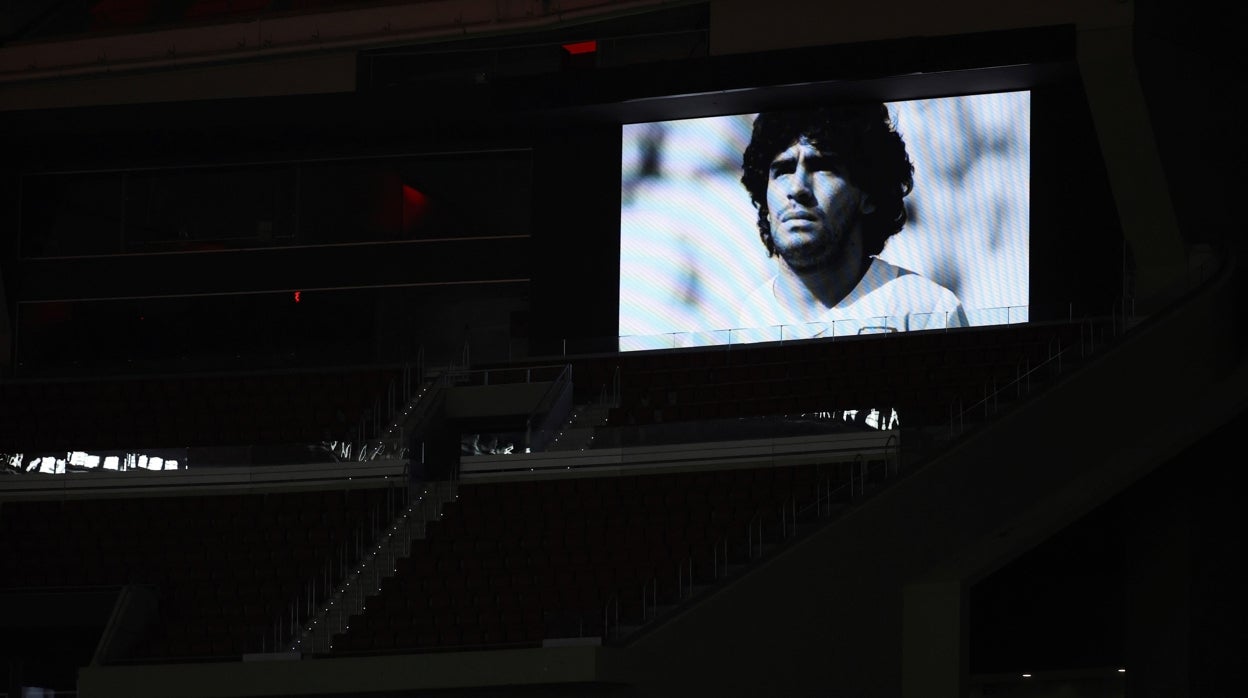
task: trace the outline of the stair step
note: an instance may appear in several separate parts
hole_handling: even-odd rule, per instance
[[[405,549],[404,542],[424,538],[427,522],[440,518],[443,504],[457,499],[457,483],[438,482],[429,484],[430,489],[422,503],[416,503],[392,523],[388,533],[374,550],[361,561],[357,568],[337,590],[323,613],[310,623],[311,628],[302,634],[297,643],[307,651],[322,651],[332,648],[333,639],[347,632],[352,621],[358,621],[371,599],[380,593],[380,580],[394,576],[396,561],[410,556],[410,549]]]
[[[608,407],[597,403],[590,403],[573,407],[571,420],[556,441],[546,448],[550,451],[573,451],[588,448],[596,433],[596,428],[604,423],[608,414]]]
[[[656,606],[653,610],[654,615],[651,620],[657,619],[665,616],[669,614],[677,608],[679,604],[664,604]]]
[[[616,635],[617,639],[625,638],[630,636],[644,627],[644,624],[631,624],[627,625],[623,625],[617,626],[617,630]]]

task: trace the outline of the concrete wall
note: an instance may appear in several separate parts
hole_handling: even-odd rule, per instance
[[[1228,332],[1220,323],[1231,288],[1226,280],[1181,308],[1157,317],[1093,364],[988,427],[776,559],[642,638],[627,649],[627,679],[641,695],[734,694],[742,685],[780,695],[963,696],[969,689],[965,666],[964,607],[967,587],[1162,465],[1242,409],[1248,367],[1226,355]],[[1169,633],[1181,628],[1172,622],[1139,629],[1139,644],[1175,645]],[[1166,583],[1155,582],[1139,609],[1156,608]],[[1150,371],[1162,359],[1167,371]],[[1194,413],[1180,407],[1201,405]]]

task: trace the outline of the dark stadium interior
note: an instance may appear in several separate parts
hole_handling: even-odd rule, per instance
[[[1240,260],[1243,223],[1232,188],[1245,147],[1231,90],[1242,78],[1234,17],[1210,1],[1075,0],[1013,8],[973,1],[845,8],[812,0],[515,0],[39,0],[0,8],[0,682],[0,697],[841,695],[973,697],[1233,696],[1245,650],[1244,574],[1235,563],[1242,474],[1236,463],[1248,389]],[[1030,91],[1028,322],[908,333],[641,351],[621,351],[621,125],[839,102],[910,99]]]

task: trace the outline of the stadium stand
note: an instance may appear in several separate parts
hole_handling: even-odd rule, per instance
[[[0,406],[4,415],[1,437],[16,450],[44,450],[52,452],[79,449],[113,450],[140,445],[151,448],[283,444],[347,439],[396,386],[404,382],[403,368],[371,368],[299,373],[178,375],[90,380],[8,382],[0,387]]]
[[[3,508],[5,559],[12,561],[4,576],[4,588],[48,589],[137,585],[149,589],[157,608],[144,635],[125,657],[130,660],[160,660],[236,656],[273,647],[272,628],[307,581],[322,575],[330,583],[341,579],[338,561],[356,536],[367,535],[366,544],[373,539],[372,521],[397,505],[386,498],[397,496],[390,488],[232,495],[207,495],[14,502]]]
[[[1236,695],[1245,576],[1232,561],[1243,470],[1233,466],[1244,424],[1242,224],[1229,192],[1242,139],[1226,88],[1238,79],[1233,20],[1213,2],[1070,0],[1014,7],[904,1],[885,12],[806,0],[772,2],[607,0],[549,2],[282,0],[177,2],[35,0],[0,11],[0,345],[0,698],[821,695],[941,697]],[[753,263],[717,246],[736,210],[743,129],[710,162],[729,168],[725,199],[699,164],[700,140],[631,164],[627,128],[835,100],[901,103],[1026,90],[1027,201],[1021,215],[991,197],[966,209],[930,193],[935,178],[995,192],[1018,183],[972,167],[1013,147],[983,124],[1004,116],[950,108],[966,139],[933,155],[907,135],[919,165],[907,220],[930,238],[889,252],[923,258],[927,272],[968,298],[1021,267],[1027,305],[974,308],[1006,317],[966,328],[839,335],[742,343],[740,329],[624,334],[625,280],[643,288],[639,326],[662,326],[738,280],[687,263],[698,252],[733,270]],[[666,174],[695,194],[642,220],[653,244],[628,261],[621,212]]]
[[[814,465],[711,472],[493,483],[464,487],[451,509],[415,547],[368,612],[352,621],[354,629],[333,642],[335,652],[535,644],[549,638],[603,636],[615,626],[604,627],[606,604],[615,599],[624,618],[641,623],[644,603],[670,605],[682,599],[686,585],[710,583],[720,567],[715,547],[731,536],[734,567],[749,558],[747,529],[756,516],[766,512],[768,528],[781,529],[781,506],[810,507],[819,495],[817,470]],[[644,597],[652,584],[654,597]]]

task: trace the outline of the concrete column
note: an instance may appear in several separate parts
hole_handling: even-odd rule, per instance
[[[969,689],[969,653],[968,590],[962,580],[938,580],[908,584],[903,589],[902,674],[902,697],[907,698],[963,698]]]
[[[1158,493],[1136,509],[1132,530],[1128,534],[1128,564],[1126,638],[1126,695],[1132,698],[1183,698],[1190,695],[1191,596],[1192,570],[1190,524],[1187,500],[1180,495],[1167,499],[1167,493]]]
[[[1077,59],[1124,235],[1130,243],[1135,263],[1135,288],[1129,292],[1135,296],[1137,312],[1147,312],[1166,303],[1167,299],[1186,290],[1187,257],[1135,62],[1132,33],[1134,27],[1128,25],[1082,29],[1078,33]]]

